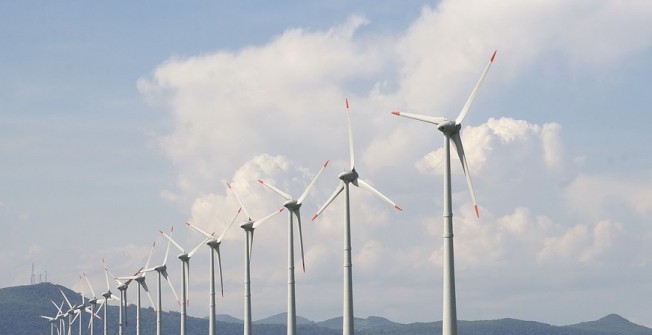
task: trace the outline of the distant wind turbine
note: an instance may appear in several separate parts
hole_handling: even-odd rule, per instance
[[[155,308],[155,305],[152,299],[145,281],[145,277],[146,273],[142,270],[149,268],[149,262],[150,262],[153,250],[156,244],[155,240],[150,250],[145,266],[137,273],[133,276],[121,277],[116,278],[119,280],[134,280],[138,283],[137,294],[137,299],[136,322],[136,335],[140,335],[141,333],[141,286],[145,291],[152,307]]]
[[[344,190],[345,192],[345,207],[344,242],[344,251],[345,249],[344,262],[343,291],[343,335],[354,335],[354,329],[353,297],[352,276],[351,245],[350,222],[350,202],[349,185],[351,184],[369,191],[376,196],[394,207],[398,210],[402,210],[399,206],[360,178],[355,168],[353,145],[352,128],[350,119],[348,98],[346,101],[346,107],[349,141],[350,169],[340,173],[338,177],[341,181],[335,191],[325,203],[312,218],[313,222],[321,212]]]
[[[94,335],[94,318],[99,318],[96,313],[99,312],[99,308],[95,309],[96,306],[99,298],[97,297],[87,276],[85,272],[83,275],[87,283],[92,295],[92,299],[89,299],[89,306],[90,310],[89,312],[91,315],[89,322],[90,335]]]
[[[162,325],[161,312],[162,308],[161,291],[161,277],[164,277],[168,283],[176,299],[178,304],[180,303],[179,299],[167,273],[167,265],[166,265],[169,252],[170,244],[169,239],[168,242],[163,262],[161,265],[155,267],[142,270],[144,272],[157,271],[158,275],[157,299],[156,318],[157,316],[156,327],[156,335],[162,335]],[[172,227],[171,232],[172,234],[173,229]]]
[[[195,248],[188,252],[169,236],[162,231],[159,232],[170,241],[173,245],[179,249],[181,253],[178,257],[182,263],[182,300],[181,307],[180,330],[180,335],[185,335],[186,331],[186,315],[187,307],[189,300],[188,294],[189,274],[189,266],[190,259],[208,239],[201,241]]]
[[[265,183],[262,179],[258,182],[267,187],[285,199],[283,206],[288,209],[288,287],[287,310],[287,335],[294,335],[296,332],[296,311],[295,290],[294,257],[293,218],[296,215],[301,251],[303,270],[305,272],[304,252],[301,225],[300,209],[303,202],[316,181],[328,164],[327,160],[300,197],[296,199],[268,183]]]
[[[232,188],[230,184],[226,183],[229,189],[239,203],[247,218],[245,222],[240,226],[245,232],[246,236],[245,251],[245,263],[244,312],[243,335],[251,335],[252,326],[251,303],[250,276],[251,254],[255,229],[270,218],[284,210],[284,207],[258,220],[253,220],[244,206]]]
[[[496,56],[496,51],[494,51],[480,78],[458,116],[455,120],[449,120],[443,117],[434,117],[398,112],[392,112],[392,114],[433,124],[443,133],[445,138],[444,145],[445,159],[444,170],[444,200],[443,209],[444,237],[443,304],[442,335],[457,335],[457,323],[455,290],[453,240],[451,188],[450,155],[450,141],[454,145],[461,163],[477,217],[479,217],[479,212],[470,176],[467,162],[460,135],[461,124],[469,110],[486,75]]]
[[[232,226],[241,210],[240,207],[232,220],[216,241],[213,237],[214,233],[210,234],[190,223],[186,223],[189,227],[197,231],[203,235],[209,240],[205,243],[211,248],[210,265],[210,274],[209,307],[209,335],[217,335],[216,320],[216,312],[215,289],[215,255],[217,255],[220,275],[221,292],[224,297],[223,280],[221,261],[220,248],[222,240],[231,226]]]
[[[122,316],[122,300],[114,295],[112,293],[110,289],[110,284],[108,270],[103,257],[102,259],[104,270],[106,281],[107,291],[102,294],[104,298],[100,308],[104,307],[103,324],[103,329],[104,335],[108,335],[108,320],[107,316],[108,310],[108,300],[121,300],[120,313],[120,320]],[[119,332],[121,329],[121,319],[120,323]]]

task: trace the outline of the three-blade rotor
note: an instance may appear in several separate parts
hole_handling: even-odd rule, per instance
[[[476,216],[479,217],[479,211],[473,187],[463,146],[460,135],[461,124],[469,111],[486,76],[495,58],[497,51],[494,51],[483,71],[480,78],[476,84],[469,97],[455,120],[449,120],[443,117],[435,117],[395,111],[391,114],[429,123],[436,125],[453,144],[455,148],[461,164],[472,200]]]
[[[402,208],[369,184],[360,178],[355,168],[355,160],[353,144],[352,126],[349,109],[350,109],[348,98],[345,101],[347,120],[349,142],[350,170],[344,172],[339,175],[341,181],[335,190],[325,203],[319,209],[314,215],[312,219],[314,221],[333,201],[344,189],[347,182],[357,187],[367,190],[379,198],[391,205],[398,210],[402,210]]]

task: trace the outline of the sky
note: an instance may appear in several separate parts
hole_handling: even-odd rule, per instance
[[[130,275],[143,266],[155,240],[151,264],[163,262],[166,243],[159,234],[174,227],[173,239],[189,250],[203,239],[183,223],[188,222],[220,235],[240,207],[225,186],[229,181],[254,219],[280,209],[284,200],[256,182],[259,178],[295,196],[300,195],[326,160],[330,162],[302,206],[306,271],[296,270],[297,314],[319,322],[341,315],[343,198],[338,198],[314,221],[309,220],[338,184],[337,175],[349,167],[345,98],[349,100],[356,168],[360,176],[405,209],[401,213],[362,189],[352,188],[352,240],[355,317],[382,316],[401,323],[441,321],[443,137],[434,126],[391,115],[392,110],[455,119],[495,49],[498,54],[460,131],[481,214],[476,218],[458,159],[452,157],[453,210],[458,319],[467,320],[514,318],[562,325],[597,319],[614,312],[645,326],[652,326],[649,304],[652,287],[652,153],[648,150],[651,96],[646,82],[652,73],[652,4],[648,1],[518,1],[514,0],[370,1],[293,2],[158,1],[93,3],[79,1],[49,2],[0,2],[0,228],[0,259],[2,287],[29,284],[32,266],[49,281],[82,291],[79,275],[86,273],[96,292],[106,288],[101,259],[115,275]],[[257,228],[252,257],[253,319],[285,312],[287,279],[287,212],[281,213]],[[222,245],[224,296],[218,299],[217,312],[242,318],[244,232],[235,225],[226,235]],[[205,246],[191,260],[189,315],[207,316],[209,249]],[[168,263],[172,283],[180,292],[181,270],[173,248]],[[163,287],[164,310],[179,309],[168,287]]]

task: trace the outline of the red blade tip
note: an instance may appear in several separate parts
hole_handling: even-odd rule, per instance
[[[498,50],[495,50],[490,60],[490,62],[493,62],[495,58],[497,51]]]
[[[329,160],[328,160],[324,163],[323,167],[327,167],[327,166],[329,162]]]
[[[476,215],[479,219],[479,210],[477,205],[474,205],[475,213],[476,211]]]
[[[398,210],[403,211],[403,209],[397,205],[395,205],[395,208]]]
[[[400,116],[400,112],[398,111],[394,111],[390,113],[394,115]]]
[[[258,182],[262,184],[264,184],[263,180],[258,179]]]
[[[349,107],[349,105],[348,98],[345,99],[346,105],[347,110]]]
[[[312,218],[312,221],[314,221],[318,216],[316,213]]]

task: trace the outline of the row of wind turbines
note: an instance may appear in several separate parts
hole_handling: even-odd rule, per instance
[[[186,335],[186,310],[188,299],[188,284],[190,272],[190,259],[204,244],[210,248],[209,318],[208,335],[217,335],[216,321],[215,262],[216,255],[220,279],[221,290],[223,296],[223,281],[220,248],[223,239],[242,211],[246,218],[240,226],[245,233],[244,287],[243,335],[252,335],[251,270],[251,255],[255,229],[283,210],[288,209],[288,282],[287,305],[287,335],[296,335],[296,326],[294,232],[294,221],[296,217],[303,271],[305,267],[300,209],[303,202],[328,164],[327,160],[300,197],[295,198],[261,179],[259,182],[284,199],[283,207],[259,219],[253,219],[231,185],[227,183],[227,187],[240,206],[233,218],[218,238],[193,224],[187,223],[188,227],[203,235],[203,240],[189,251],[173,240],[170,233],[160,232],[168,241],[165,257],[160,265],[150,267],[151,256],[156,243],[152,245],[146,264],[132,276],[117,277],[112,275],[104,263],[104,268],[107,290],[101,297],[96,296],[87,276],[83,276],[93,296],[86,305],[82,284],[81,304],[73,306],[63,292],[64,300],[61,304],[52,303],[57,309],[56,317],[40,316],[50,321],[50,334],[54,335],[55,328],[60,335],[71,333],[72,324],[78,319],[80,335],[82,334],[82,310],[90,314],[89,321],[90,334],[93,335],[93,321],[104,307],[103,324],[104,335],[108,335],[107,306],[109,300],[120,300],[118,334],[123,334],[127,316],[126,312],[127,290],[130,282],[138,282],[136,318],[136,334],[141,335],[140,313],[141,305],[141,288],[145,291],[152,306],[155,306],[144,277],[150,272],[157,272],[156,335],[163,334],[161,318],[162,300],[162,280],[166,280],[181,309],[180,334]],[[453,121],[446,118],[396,112],[391,114],[433,124],[444,134],[444,160],[443,209],[444,226],[443,301],[442,335],[457,335],[457,325],[455,289],[451,191],[450,146],[452,141],[461,163],[476,214],[479,218],[479,211],[460,134],[461,126],[496,56],[495,50],[470,95],[459,114]],[[351,252],[350,185],[365,189],[398,210],[403,209],[359,177],[355,164],[353,138],[348,99],[345,100],[349,141],[350,168],[338,175],[340,182],[333,193],[312,217],[313,222],[343,191],[345,199],[343,234],[344,251],[343,268],[343,335],[354,335],[354,330],[352,257]],[[180,300],[170,280],[167,270],[167,261],[171,243],[182,253],[178,257],[182,263],[182,296]],[[113,277],[120,292],[119,298],[112,294],[108,278]],[[64,301],[68,307],[64,311]]]

